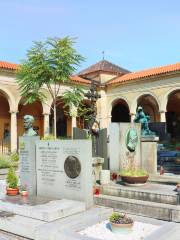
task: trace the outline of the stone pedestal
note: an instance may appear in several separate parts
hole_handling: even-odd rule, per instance
[[[141,128],[141,124],[137,123],[131,125],[131,123],[111,123],[110,126],[109,152],[110,162],[110,170],[114,172],[116,172],[123,168],[128,168],[127,163],[128,159],[132,158],[130,153],[126,145],[126,136],[130,128],[133,127],[136,129],[138,138],[138,142],[136,147],[136,151],[134,152],[134,156],[133,156],[136,167],[140,167],[141,165],[141,152],[140,145]]]
[[[93,182],[95,185],[97,181],[100,181],[100,173],[102,169],[102,166],[104,162],[104,158],[98,157],[94,157],[92,158],[93,162],[92,160],[93,172]]]
[[[100,175],[100,181],[101,185],[106,185],[110,184],[110,170],[101,170]]]
[[[19,140],[20,161],[20,179],[21,185],[26,186],[27,189],[30,196],[34,196],[37,194],[36,189],[36,165],[35,146],[35,142],[40,139],[39,138],[38,136],[33,136],[29,137],[25,136],[27,137],[20,137]]]
[[[142,168],[148,171],[149,174],[157,174],[157,143],[159,139],[160,138],[155,136],[153,137],[148,136],[146,137],[142,137],[141,140],[141,154],[142,164]]]

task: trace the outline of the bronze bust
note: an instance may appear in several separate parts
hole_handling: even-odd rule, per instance
[[[36,136],[38,135],[36,131],[34,131],[33,126],[34,121],[34,117],[30,115],[25,115],[24,118],[24,127],[25,131],[23,135],[24,136]]]

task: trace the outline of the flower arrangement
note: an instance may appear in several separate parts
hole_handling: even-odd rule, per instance
[[[128,169],[122,169],[120,172],[120,176],[131,176],[136,177],[147,176],[148,174],[148,172],[146,170],[142,169],[138,168],[140,169],[136,169],[128,168],[130,169],[126,168]]]
[[[26,185],[21,185],[20,188],[20,192],[21,196],[28,196],[27,185],[25,184]]]
[[[118,176],[116,172],[115,174],[114,171],[111,176],[111,180],[114,181],[116,181]]]
[[[124,227],[128,226],[130,227],[131,225],[132,227],[134,222],[133,219],[129,217],[125,214],[124,213],[120,213],[114,212],[109,218],[109,220],[111,224],[117,226],[118,224],[121,228],[122,225],[123,227],[126,226]]]
[[[96,186],[94,186],[93,189],[93,194],[95,195],[99,195],[100,193],[100,187]]]

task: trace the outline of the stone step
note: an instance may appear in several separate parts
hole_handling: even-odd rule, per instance
[[[177,192],[173,191],[175,187],[176,186],[159,184],[147,183],[146,185],[137,187],[126,186],[118,184],[103,185],[102,188],[102,193],[103,195],[107,195],[121,197],[146,201],[161,203],[174,205],[178,205],[179,203],[179,197],[177,194]]]
[[[121,197],[104,195],[100,194],[102,195],[94,196],[94,198],[95,204],[107,207],[111,207],[120,211],[132,214],[150,217],[158,219],[176,222],[180,222],[180,206],[170,205],[172,204],[166,204],[154,202],[131,199]]]

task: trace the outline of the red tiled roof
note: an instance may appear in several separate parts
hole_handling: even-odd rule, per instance
[[[11,63],[3,61],[0,61],[0,69],[12,70],[15,71],[13,70],[18,70],[18,69],[20,65],[18,64]],[[70,79],[71,80],[77,83],[90,84],[90,81],[88,80],[86,80],[78,76],[74,76],[70,77]]]
[[[87,80],[80,77],[76,75],[77,76],[71,76],[70,79],[71,80],[77,83],[89,84],[92,82],[89,80]]]
[[[87,75],[91,73],[98,72],[96,71],[101,71],[113,73],[117,75],[129,73],[130,71],[127,70],[106,60],[102,60],[98,62],[85,69],[78,73],[80,74],[77,75],[82,76]]]
[[[156,76],[168,73],[174,73],[172,72],[180,71],[180,62],[177,62],[179,63],[164,66],[160,67],[153,68],[141,71],[129,73],[119,77],[113,79],[108,82],[108,85],[113,85],[129,81],[139,79],[150,77]]]
[[[17,70],[19,66],[18,64],[11,63],[3,61],[0,61],[0,68],[10,70]]]

